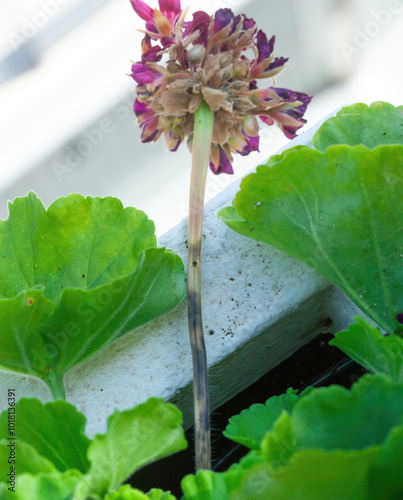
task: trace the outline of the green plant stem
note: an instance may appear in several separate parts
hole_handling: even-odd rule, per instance
[[[45,381],[49,388],[55,402],[58,399],[66,400],[65,388],[64,383],[64,375],[62,374],[56,373],[50,370],[49,375],[47,380]]]
[[[211,469],[210,423],[210,416],[208,382],[208,369],[202,322],[201,299],[201,247],[203,216],[205,186],[210,157],[212,136],[214,120],[214,114],[206,103],[202,100],[200,105],[195,114],[195,118],[192,152],[192,166],[189,207],[188,236],[188,313],[189,331],[193,361],[193,376],[195,420],[196,471],[200,469]]]

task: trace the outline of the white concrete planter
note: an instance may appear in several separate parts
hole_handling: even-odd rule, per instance
[[[230,204],[240,185],[238,180],[206,204],[202,258],[203,316],[209,365],[212,409],[216,408],[255,381],[322,331],[336,331],[346,327],[357,308],[332,284],[306,265],[269,246],[243,237],[232,231],[216,217],[221,208]],[[67,399],[76,405],[88,418],[87,432],[90,436],[106,430],[106,419],[116,408],[122,410],[132,407],[152,396],[161,397],[178,405],[183,412],[186,426],[192,423],[192,364],[187,328],[186,302],[172,312],[126,335],[93,357],[71,370],[66,377]],[[0,371],[0,394],[5,395],[7,389],[15,389],[18,397],[36,397],[46,401],[52,400],[48,388],[37,379]],[[159,245],[173,249],[187,262],[187,220],[185,219],[159,239]],[[290,143],[288,147],[298,144],[311,145],[312,136],[319,124]],[[6,398],[1,396],[1,410],[5,408]],[[330,328],[328,318],[332,321]]]

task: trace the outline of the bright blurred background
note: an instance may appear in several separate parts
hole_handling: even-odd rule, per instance
[[[0,219],[7,216],[7,201],[34,190],[46,205],[58,197],[74,192],[95,196],[117,195],[125,205],[144,210],[156,224],[158,236],[186,217],[191,157],[184,143],[176,153],[167,152],[163,138],[157,144],[141,144],[138,124],[132,111],[135,84],[129,76],[131,61],[139,60],[141,34],[136,31],[144,25],[132,9],[128,0],[0,0]],[[356,102],[388,101],[395,105],[403,104],[402,94],[403,68],[401,50],[403,39],[403,0],[235,0],[190,0],[182,0],[182,7],[190,5],[188,20],[194,11],[201,9],[209,13],[227,7],[253,18],[268,36],[276,34],[275,55],[290,58],[288,68],[276,79],[276,86],[305,92],[314,96],[306,114],[309,127],[339,106]],[[210,199],[231,182],[265,160],[287,141],[275,127],[262,128],[260,152],[237,158],[234,165],[235,176],[215,176],[209,173],[206,198]],[[150,6],[156,6],[158,0],[146,0]]]

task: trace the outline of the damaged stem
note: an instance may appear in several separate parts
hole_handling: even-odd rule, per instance
[[[189,331],[193,362],[193,374],[195,425],[196,471],[200,469],[211,469],[210,423],[210,416],[208,382],[208,369],[202,322],[201,301],[201,246],[204,202],[204,197],[208,167],[210,159],[211,144],[214,120],[214,114],[202,98],[194,118],[194,130],[192,152],[192,165],[189,206],[188,240],[188,313]]]

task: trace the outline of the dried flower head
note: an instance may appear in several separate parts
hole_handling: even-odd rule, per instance
[[[163,133],[169,149],[175,152],[184,139],[188,137],[188,145],[191,150],[195,111],[203,98],[214,113],[214,123],[210,167],[214,173],[233,173],[231,163],[234,152],[244,155],[259,148],[259,128],[258,117],[267,125],[277,124],[288,138],[294,138],[298,129],[307,121],[302,118],[311,99],[307,94],[274,87],[259,89],[257,81],[276,76],[285,66],[287,59],[273,57],[274,36],[269,40],[261,30],[257,30],[255,22],[244,15],[235,15],[229,8],[220,9],[212,17],[202,11],[194,12],[192,21],[184,22],[186,12],[181,10],[180,0],[159,0],[160,10],[153,10],[141,0],[131,0],[131,4],[138,15],[146,21],[145,37],[142,42],[142,60],[132,66],[132,77],[137,83],[137,96],[134,109],[141,127],[143,142],[156,141]]]

